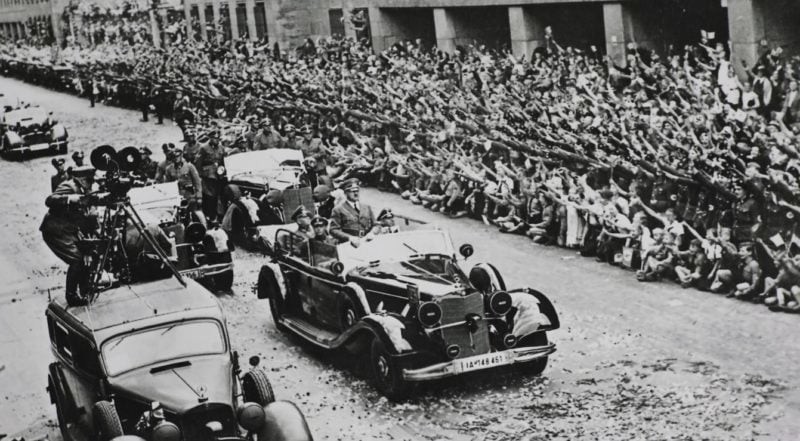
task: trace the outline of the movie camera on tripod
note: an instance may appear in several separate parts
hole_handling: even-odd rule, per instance
[[[79,247],[90,262],[88,266],[88,292],[82,294],[91,302],[102,290],[122,284],[129,284],[148,278],[174,275],[182,285],[186,285],[181,275],[170,261],[168,256],[131,204],[127,192],[135,186],[144,184],[134,173],[141,161],[141,156],[137,149],[129,147],[117,152],[112,146],[104,145],[93,150],[90,156],[91,163],[97,170],[105,172],[105,176],[97,181],[101,189],[88,195],[87,205],[103,207],[97,237],[81,239]],[[130,255],[130,235],[138,235],[148,249],[148,254]]]

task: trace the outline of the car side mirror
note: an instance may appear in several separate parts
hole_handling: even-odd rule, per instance
[[[336,261],[331,262],[329,266],[330,271],[338,275],[342,274],[344,270],[344,264],[340,261],[336,260]]]
[[[472,245],[470,244],[462,244],[459,249],[459,253],[466,259],[473,255],[474,253],[474,249]]]

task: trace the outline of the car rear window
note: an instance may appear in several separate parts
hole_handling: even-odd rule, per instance
[[[217,321],[207,320],[196,320],[187,322],[174,323],[133,333],[119,335],[111,338],[102,344],[102,354],[108,376],[115,376],[139,368],[173,360],[189,357],[225,353],[227,347],[221,325]]]

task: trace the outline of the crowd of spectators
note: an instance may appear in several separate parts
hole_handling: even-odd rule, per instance
[[[639,281],[672,280],[684,286],[769,305],[773,309],[800,311],[800,239],[795,231],[800,208],[800,59],[789,57],[779,48],[767,48],[752,66],[735,57],[726,43],[707,40],[662,55],[630,44],[623,67],[593,48],[560,47],[549,29],[546,48],[535,51],[531,59],[517,58],[505,50],[492,50],[476,44],[449,54],[427,48],[418,40],[401,42],[378,54],[365,43],[346,39],[310,40],[292,52],[248,42],[226,45],[185,40],[162,49],[108,44],[64,54],[66,63],[93,64],[118,75],[137,76],[162,85],[174,95],[173,118],[183,129],[189,143],[186,152],[220,134],[228,151],[284,147],[302,148],[315,174],[330,176],[332,185],[352,177],[451,217],[469,216],[501,231],[539,244],[573,249],[585,256],[634,270]],[[32,56],[25,48],[5,46],[0,54]]]

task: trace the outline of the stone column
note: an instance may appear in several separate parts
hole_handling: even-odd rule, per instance
[[[159,31],[162,27],[164,30],[163,45],[166,49],[171,43],[170,38],[170,34],[166,32],[168,22],[167,17],[167,10],[163,8],[158,9],[158,13],[160,24],[158,27]]]
[[[533,51],[538,47],[544,45],[544,25],[535,16],[530,8],[519,6],[513,6],[508,8],[509,20],[509,25],[511,37],[511,46],[513,55],[518,58],[523,56],[530,61]]]
[[[192,23],[191,8],[191,2],[188,0],[183,0],[184,7],[184,11],[186,30],[187,40],[194,40],[194,31]]]
[[[223,34],[223,30],[220,24],[221,16],[221,10],[220,12],[221,7],[220,0],[212,0],[212,6],[214,25],[214,29],[217,43],[224,38]]]
[[[603,3],[603,16],[605,32],[606,48],[607,55],[617,64],[621,66],[625,66],[626,35],[623,12],[623,5],[620,3]]]
[[[246,11],[246,15],[248,34],[249,40],[253,41],[257,40],[257,32],[255,14],[255,0],[246,0],[245,5]]]
[[[239,32],[238,34],[239,24],[237,21],[236,10],[236,0],[228,0],[227,3],[228,7],[228,11],[230,23],[231,37],[231,42],[232,42],[239,38]]]
[[[156,13],[153,9],[149,9],[148,13],[150,21],[151,33],[153,43],[155,47],[161,47],[161,41],[158,22],[156,17]]]
[[[204,41],[208,41],[208,30],[206,24],[207,17],[206,16],[206,8],[204,3],[197,3],[198,11],[198,18],[199,22],[201,39]]]
[[[760,42],[766,38],[764,21],[757,0],[728,0],[728,22],[732,51],[741,59],[747,62],[748,66],[752,66],[759,57]]]
[[[450,12],[444,8],[434,8],[433,12],[434,16],[434,24],[437,48],[443,52],[452,53],[456,51],[456,25]]]

